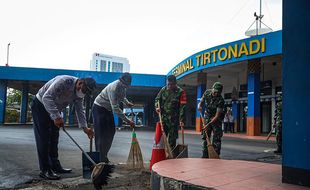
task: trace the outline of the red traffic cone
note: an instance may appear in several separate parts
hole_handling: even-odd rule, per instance
[[[161,122],[157,122],[156,127],[154,142],[152,153],[152,155],[150,163],[150,170],[152,170],[153,163],[154,164],[158,162],[166,159],[166,155],[164,145],[164,140],[162,134],[160,123]]]

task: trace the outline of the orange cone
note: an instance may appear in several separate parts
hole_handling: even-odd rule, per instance
[[[150,170],[152,170],[153,163],[154,164],[158,162],[166,159],[166,155],[164,145],[164,140],[162,134],[160,123],[161,122],[157,122],[156,127],[154,142],[152,153],[152,155],[150,163]]]

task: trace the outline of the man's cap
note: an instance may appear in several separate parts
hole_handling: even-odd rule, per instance
[[[176,83],[176,79],[175,75],[169,75],[167,78],[167,79],[169,82],[173,82]]]
[[[87,94],[91,94],[96,88],[97,87],[96,82],[93,78],[89,77],[85,78],[82,78],[79,80],[83,81],[84,84],[86,88],[86,92]]]
[[[123,74],[119,79],[122,83],[128,86],[131,85],[132,78],[130,74],[127,72],[123,73]]]
[[[221,93],[223,89],[223,85],[219,82],[215,82],[212,87],[212,89],[216,92]]]

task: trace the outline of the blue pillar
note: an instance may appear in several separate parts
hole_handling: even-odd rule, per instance
[[[118,115],[114,113],[113,114],[115,125],[115,127],[117,127],[121,124],[119,123],[121,119],[119,119]]]
[[[0,81],[0,124],[3,124],[5,121],[5,110],[6,106],[7,92],[7,81],[1,80]]]
[[[195,127],[197,132],[201,132],[202,126],[201,120],[200,118],[200,114],[198,110],[198,103],[200,102],[200,98],[201,98],[206,89],[207,77],[207,73],[198,73],[197,79],[198,85],[196,91],[197,96],[196,97],[196,118]]]
[[[23,125],[24,124],[27,122],[27,118],[28,104],[28,99],[29,87],[27,83],[25,83],[24,85],[23,83],[22,90],[21,104],[20,117],[20,121]]]
[[[235,132],[239,132],[239,122],[240,124],[239,120],[240,110],[239,106],[240,107],[238,103],[235,101],[233,101],[232,104],[232,114],[234,118],[234,130]]]
[[[254,60],[249,60],[248,67],[248,104],[247,125],[247,135],[250,136],[256,136],[260,135],[261,129],[261,124],[260,126],[261,121],[260,116],[260,59],[252,59]]]
[[[283,85],[282,114],[282,130],[283,140],[282,145],[283,153],[282,178],[283,182],[302,185],[310,187],[310,134],[309,105],[310,89],[310,79],[309,75],[310,67],[310,53],[309,38],[310,28],[309,24],[310,19],[309,2],[308,0],[283,0],[283,37],[282,35],[283,49],[282,80]]]

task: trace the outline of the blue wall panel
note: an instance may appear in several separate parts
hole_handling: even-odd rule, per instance
[[[310,19],[310,13],[309,8],[310,2],[307,0],[283,0],[283,68],[282,72],[283,90],[283,105],[282,109],[283,123],[283,181],[291,183],[302,184],[310,186],[310,134],[310,119],[309,121],[310,105],[309,101],[310,93],[310,77],[309,73],[310,69],[310,50],[309,41],[310,27],[309,23]]]
[[[284,151],[283,160],[284,165],[293,167],[310,169],[310,126],[309,113],[310,105],[309,101],[310,93],[310,77],[309,73],[310,69],[310,55],[309,40],[310,28],[309,24],[304,24],[310,21],[309,1],[305,0],[290,1],[284,0],[284,4],[283,41],[283,71],[282,75],[283,87],[283,144]],[[295,13],[298,9],[298,14]]]
[[[102,72],[90,71],[71,70],[51,69],[34,68],[12,67],[8,67],[0,66],[0,79],[15,80],[43,81],[47,81],[53,78],[58,75],[70,75],[78,77],[93,77],[98,84],[102,84],[104,85],[109,83],[119,78],[123,74],[121,73]],[[137,74],[132,74],[133,79],[132,80],[132,86],[156,87],[161,87],[165,85],[166,76],[164,75]]]

